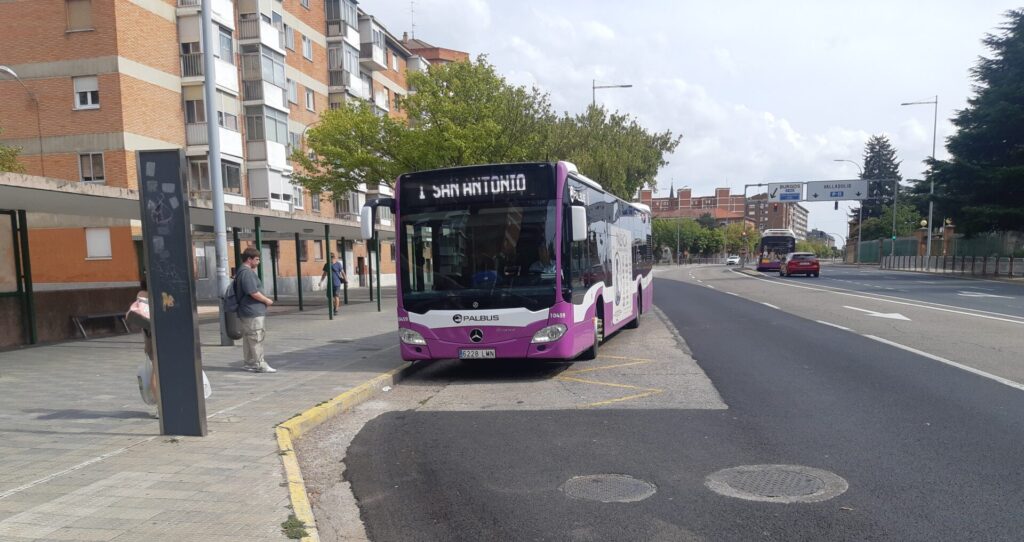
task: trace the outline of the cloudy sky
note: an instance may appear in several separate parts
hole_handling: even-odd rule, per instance
[[[714,187],[728,187],[741,194],[746,184],[856,178],[857,166],[834,159],[862,160],[864,142],[873,134],[887,134],[897,151],[904,179],[920,179],[924,160],[931,152],[933,105],[900,106],[901,102],[930,100],[938,94],[938,157],[944,159],[943,140],[954,131],[949,120],[973,92],[968,72],[980,55],[988,55],[980,40],[1004,22],[1003,12],[1021,5],[999,0],[935,0],[926,3],[904,0],[733,1],[729,2],[562,0],[362,0],[359,5],[399,37],[411,28],[413,10],[416,37],[438,46],[486,55],[510,82],[546,90],[556,111],[581,112],[591,100],[593,79],[599,84],[633,84],[632,88],[597,90],[597,101],[610,109],[631,114],[652,131],[670,130],[685,137],[658,177],[659,195],[667,195],[670,185],[692,187],[695,195],[712,195]],[[808,204],[810,226],[846,236],[844,210],[852,204]]]

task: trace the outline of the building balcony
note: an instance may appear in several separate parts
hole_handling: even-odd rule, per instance
[[[379,71],[387,69],[384,48],[371,42],[361,44],[360,53],[360,63],[362,67],[372,71]]]
[[[181,55],[181,71],[182,77],[204,77],[204,70],[203,53],[188,53]]]
[[[177,0],[177,7],[201,7],[201,0]]]
[[[208,123],[204,122],[199,123],[186,123],[186,141],[187,145],[206,145],[209,143],[208,132]]]
[[[345,88],[353,86],[351,73],[349,71],[341,69],[331,69],[329,72],[329,86],[334,87]]]
[[[262,44],[267,46],[283,54],[285,50],[285,37],[284,32],[271,24],[260,18],[258,14],[242,14],[239,19],[238,33],[239,37],[239,42],[247,42],[258,40]]]

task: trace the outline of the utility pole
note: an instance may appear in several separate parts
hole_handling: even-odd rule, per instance
[[[212,192],[215,241],[215,250],[218,297],[226,291],[229,283],[227,272],[227,249],[223,186],[221,175],[221,163],[219,133],[219,127],[217,119],[215,76],[214,39],[212,35],[212,0],[203,0],[201,7],[202,44],[204,65],[204,82],[205,114],[207,123],[208,145],[208,167]],[[232,346],[235,342],[226,333],[223,301],[219,308],[221,346]]]

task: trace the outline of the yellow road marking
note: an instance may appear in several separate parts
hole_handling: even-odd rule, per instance
[[[561,372],[563,375],[570,374],[577,374],[602,370],[607,369],[623,367],[648,363],[651,361],[649,360],[643,360],[627,363],[594,367],[582,369],[572,369]]]
[[[662,392],[665,390],[653,390],[648,392],[619,398],[610,400],[586,404],[581,406],[580,408],[590,408],[625,401],[654,395]]]
[[[652,388],[646,388],[624,384],[612,383],[582,379],[570,377],[556,377],[557,380],[574,382],[597,385],[646,391],[662,391]]]
[[[649,362],[654,361],[654,360],[639,358],[606,355],[600,354],[600,358],[615,359],[626,360],[630,361]]]

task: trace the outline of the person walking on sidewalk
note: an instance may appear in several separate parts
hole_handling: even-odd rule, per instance
[[[260,261],[260,251],[253,247],[248,247],[242,253],[242,263],[235,276],[238,287],[238,313],[243,333],[243,351],[245,368],[250,371],[260,373],[273,373],[278,372],[264,360],[265,319],[268,307],[273,304],[273,300],[265,296],[261,291],[262,285],[256,271]]]
[[[343,286],[347,281],[342,263],[337,260],[337,255],[333,253],[330,255],[332,263],[324,265],[322,275],[319,283],[323,285],[328,275],[329,269],[332,280],[333,288],[333,299],[334,311],[337,312],[340,308],[342,296],[342,290]]]

